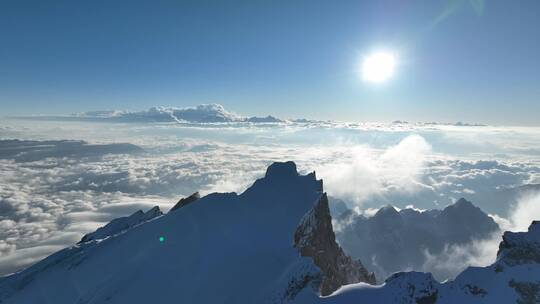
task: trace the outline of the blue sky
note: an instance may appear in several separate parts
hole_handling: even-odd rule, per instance
[[[413,121],[463,121],[505,125],[539,125],[540,101],[540,1],[503,1],[459,0],[452,1],[126,1],[1,1],[0,6],[0,105],[2,115],[62,113],[102,109],[143,109],[156,105],[187,106],[210,102],[221,103],[228,109],[242,114],[358,121],[390,121],[398,119]],[[394,77],[384,84],[374,85],[363,82],[358,74],[361,58],[380,48],[398,53],[399,64]]]

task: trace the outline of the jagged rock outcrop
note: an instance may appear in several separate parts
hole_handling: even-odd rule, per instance
[[[315,265],[319,267],[323,274],[319,288],[320,294],[324,296],[328,295],[335,291],[340,287],[347,284],[362,282],[366,282],[372,284],[376,282],[374,274],[367,271],[360,261],[355,261],[344,253],[342,249],[335,241],[335,235],[333,231],[327,195],[324,193],[314,206],[302,219],[294,235],[294,246],[299,250],[301,255],[313,258]]]
[[[99,228],[95,231],[87,234],[83,236],[79,243],[82,243],[94,240],[103,239],[110,236],[114,235],[127,230],[135,226],[145,222],[159,216],[163,214],[157,205],[146,212],[139,210],[131,215],[126,217],[122,217],[114,219],[110,222],[104,226]]]
[[[189,204],[194,202],[200,198],[200,196],[199,192],[196,192],[191,195],[187,197],[181,199],[172,207],[170,211],[174,211],[183,207]]]
[[[527,232],[504,232],[503,239],[499,246],[499,250],[497,254],[498,261],[511,266],[535,263],[540,264],[540,221],[533,221],[529,227]]]

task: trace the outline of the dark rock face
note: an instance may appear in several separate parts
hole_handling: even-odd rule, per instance
[[[324,296],[330,294],[335,291],[340,287],[347,284],[362,282],[373,284],[376,282],[374,274],[367,271],[363,266],[360,261],[354,261],[351,257],[347,256],[335,241],[335,235],[333,231],[327,195],[324,193],[311,211],[306,214],[302,219],[294,235],[294,245],[300,252],[302,256],[312,257],[315,265],[321,269],[323,276],[319,288],[320,294]]]
[[[188,197],[180,199],[171,209],[170,212],[174,211],[183,207],[189,204],[194,202],[200,198],[200,196],[199,192],[196,192],[194,193]]]
[[[508,285],[515,290],[519,297],[516,303],[521,304],[529,304],[540,303],[540,282],[518,282],[511,280]]]
[[[529,227],[527,232],[505,232],[503,236],[503,240],[500,244],[497,256],[498,261],[506,264],[512,266],[516,265],[540,263],[540,221],[533,221]]]

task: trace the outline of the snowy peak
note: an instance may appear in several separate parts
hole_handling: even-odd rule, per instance
[[[375,213],[374,218],[387,219],[396,219],[400,218],[400,213],[391,205],[386,205],[381,208]]]
[[[475,206],[469,201],[463,198],[461,198],[453,204],[446,207],[443,211],[446,210],[446,212],[450,212],[454,210],[460,210],[457,212],[464,212],[468,211],[475,212],[481,211],[481,209]]]
[[[302,189],[309,189],[310,191],[315,190],[319,195],[322,194],[323,188],[323,184],[322,180],[317,180],[315,172],[310,173],[306,175],[300,175],[297,170],[296,164],[291,161],[286,162],[276,162],[270,165],[267,169],[264,177],[255,181],[254,185],[244,193],[248,195],[255,190],[264,192],[268,191],[272,191],[278,188],[289,191],[289,190],[298,191]]]
[[[297,177],[299,175],[297,171],[296,164],[291,161],[286,162],[276,162],[270,165],[267,169],[265,174],[265,178],[270,179],[289,179]]]
[[[390,205],[386,205],[382,207],[377,211],[376,215],[379,214],[379,216],[386,214],[398,215],[396,214],[398,213],[394,206]]]
[[[313,303],[318,301],[320,294],[328,294],[344,284],[360,282],[374,283],[374,278],[358,262],[345,255],[335,241],[326,195],[322,193],[322,181],[317,180],[314,173],[300,176],[293,162],[273,163],[268,169],[266,176],[258,180],[243,193],[213,193],[200,198],[195,194],[180,201],[177,209],[164,215],[156,207],[147,212],[138,211],[130,216],[116,219],[92,233],[86,235],[80,244],[62,250],[16,274],[0,279],[0,302],[5,303],[49,303],[51,298],[55,304],[80,303],[105,303],[112,304],[135,303],[275,303]],[[159,290],[159,296],[147,290]]]
[[[83,243],[88,242],[94,240],[98,240],[124,232],[135,226],[150,220],[159,216],[163,215],[163,214],[157,205],[146,212],[139,210],[131,215],[127,217],[122,217],[114,219],[110,222],[104,226],[99,228],[95,231],[87,234],[83,236],[79,243]]]

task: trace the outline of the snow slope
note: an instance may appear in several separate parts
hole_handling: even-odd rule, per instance
[[[21,272],[0,279],[0,303],[84,304],[89,303],[378,303],[540,303],[540,222],[533,222],[528,232],[504,234],[496,263],[487,267],[470,267],[451,281],[439,283],[429,273],[411,272],[396,273],[380,285],[371,285],[361,282],[374,282],[374,277],[357,261],[352,261],[335,242],[327,196],[313,173],[304,176],[298,175],[294,162],[275,163],[268,168],[265,177],[258,180],[242,194],[230,193],[214,193],[187,203],[183,201],[176,210],[162,216],[157,208],[114,221],[87,237],[85,241],[56,253]]]
[[[320,282],[326,280],[326,286],[337,288],[335,282],[350,283],[362,281],[361,275],[368,275],[359,262],[352,262],[335,243],[328,244],[334,239],[326,196],[322,191],[322,181],[317,180],[314,173],[304,176],[298,175],[294,162],[275,163],[268,168],[265,177],[258,180],[242,194],[230,193],[214,193],[196,200],[164,215],[159,215],[156,210],[150,212],[151,217],[138,213],[126,218],[114,221],[92,234],[86,236],[84,242],[58,252],[23,271],[0,280],[0,303],[172,303],[281,303],[289,300],[294,301],[297,294],[304,290],[317,299]],[[309,231],[321,231],[325,226],[331,230],[319,234],[325,236],[325,240],[310,235]],[[332,276],[327,278],[315,264],[314,259],[330,271]],[[319,246],[323,246],[338,255],[319,254]],[[320,241],[326,244],[295,242],[295,238]],[[307,221],[309,215],[317,214],[320,219]],[[310,225],[324,224],[321,229]],[[316,206],[317,212],[311,211]]]

